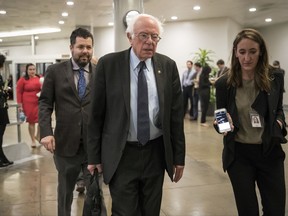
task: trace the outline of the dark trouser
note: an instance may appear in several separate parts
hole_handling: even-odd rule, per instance
[[[57,187],[58,195],[58,216],[71,216],[71,207],[73,199],[73,193],[78,176],[82,167],[84,167],[83,172],[85,180],[85,185],[89,185],[88,184],[86,177],[89,171],[87,169],[87,161],[86,154],[82,146],[80,148],[76,156],[70,157],[64,157],[54,154],[54,161],[56,168],[58,172],[58,189]]]
[[[3,138],[6,127],[6,123],[5,125],[0,125],[0,163],[4,163],[2,162],[6,163],[8,161],[3,151],[2,144],[3,146]]]
[[[188,87],[183,87],[183,102],[184,112],[184,116],[185,116],[188,106],[188,99],[190,102],[190,109],[189,113],[190,117],[193,117],[193,101],[192,90],[192,86],[186,86]]]
[[[236,143],[236,157],[234,162],[227,170],[232,184],[239,216],[259,216],[259,208],[255,188],[255,183],[257,183],[261,198],[263,209],[263,216],[285,216],[285,199],[286,193],[285,185],[284,164],[285,154],[282,149],[281,145],[276,145],[268,156],[264,157],[262,153],[262,145],[252,144],[246,144]]]
[[[208,110],[210,98],[210,88],[206,89],[203,89],[199,90],[199,94],[201,107],[201,123],[205,123],[206,121],[207,110]]]
[[[164,177],[164,153],[163,140],[162,136],[143,146],[127,142],[126,147],[123,154],[117,169],[109,185],[110,192],[112,199],[112,216],[159,216],[162,196],[162,189]]]
[[[193,93],[193,119],[197,120],[198,116],[198,105],[199,97],[198,88],[194,88]]]

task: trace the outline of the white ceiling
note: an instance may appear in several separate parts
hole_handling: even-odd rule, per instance
[[[61,27],[61,32],[52,34],[40,35],[40,39],[67,38],[70,36],[72,30],[77,26],[89,26],[93,25],[94,27],[107,26],[108,22],[113,22],[113,0],[74,0],[74,6],[66,6],[66,0],[0,0],[0,10],[7,10],[7,15],[0,15],[0,32],[4,32],[18,30],[25,30],[34,28],[53,27]],[[144,9],[145,13],[151,14],[157,17],[164,22],[171,22],[170,16],[178,16],[178,21],[203,19],[208,18],[229,17],[245,27],[261,27],[284,22],[288,22],[288,0],[144,0]],[[29,41],[31,37],[15,37],[11,38],[3,38],[2,46],[13,41]],[[202,10],[196,11],[192,10],[194,5],[199,5]],[[69,17],[63,18],[60,14],[65,11],[69,13]],[[252,13],[247,10],[251,7],[256,7],[257,11]],[[271,23],[266,23],[264,19],[269,17],[273,19]],[[58,24],[58,20],[64,20],[66,24],[62,25]]]

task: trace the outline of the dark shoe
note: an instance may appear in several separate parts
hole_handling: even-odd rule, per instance
[[[9,164],[2,161],[0,161],[0,167],[7,167]]]
[[[9,164],[7,165],[11,165],[15,163],[12,161],[7,160],[4,162]]]
[[[85,187],[84,183],[80,182],[76,184],[76,191],[80,193],[84,193],[85,189]]]

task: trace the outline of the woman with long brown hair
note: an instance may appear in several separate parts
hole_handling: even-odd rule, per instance
[[[284,84],[283,75],[273,72],[273,68],[269,65],[267,48],[264,40],[260,33],[253,29],[243,29],[236,37],[233,44],[231,64],[231,70],[216,81],[216,100],[217,108],[226,108],[231,125],[232,131],[224,133],[223,168],[228,173],[233,189],[239,216],[259,216],[259,207],[255,187],[256,183],[260,192],[263,209],[263,215],[270,215],[285,216],[285,185],[284,164],[285,154],[280,144],[288,141],[285,138],[287,133],[286,128],[285,118],[282,105]],[[218,129],[217,124],[214,128]]]

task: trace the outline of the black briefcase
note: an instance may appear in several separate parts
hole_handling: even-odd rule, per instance
[[[97,169],[95,169],[93,175],[91,175],[90,180],[90,185],[89,185],[86,193],[86,197],[84,203],[83,212],[83,216],[100,216],[101,214],[102,194],[99,185],[99,178]]]

